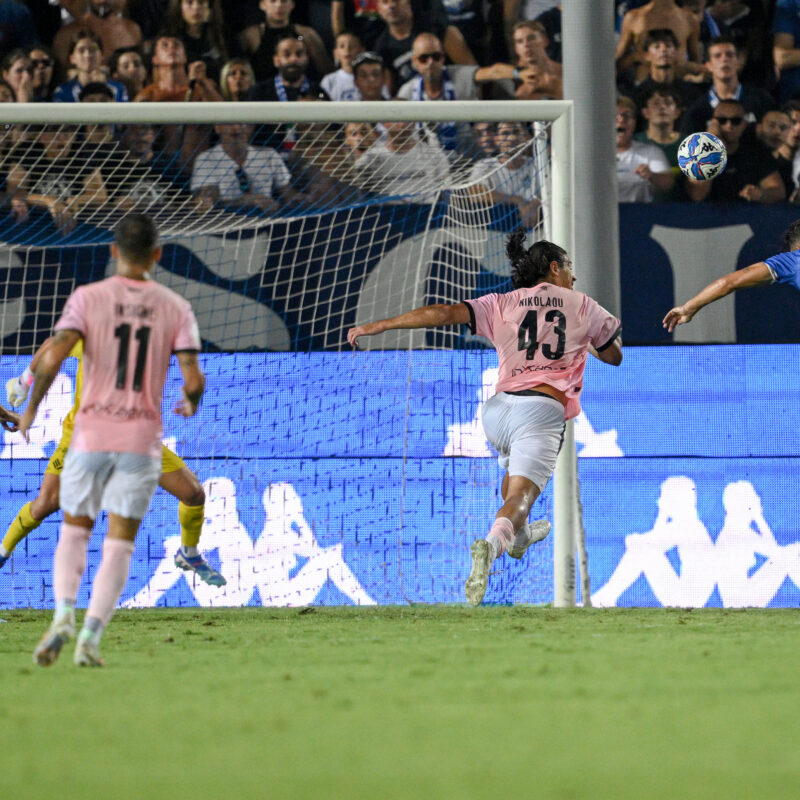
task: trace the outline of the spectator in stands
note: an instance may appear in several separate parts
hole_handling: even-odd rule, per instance
[[[681,114],[680,97],[672,85],[653,87],[641,106],[641,113],[646,123],[646,129],[634,135],[636,141],[659,147],[663,153],[675,178],[672,189],[665,193],[655,192],[655,199],[660,200],[677,201],[686,199],[682,182],[678,180],[680,173],[677,157],[677,153],[681,138],[675,126]]]
[[[306,70],[312,78],[318,79],[332,71],[333,66],[320,36],[311,27],[292,23],[290,18],[295,5],[293,0],[260,0],[259,6],[264,13],[264,21],[258,26],[250,26],[239,34],[239,41],[244,52],[249,58],[253,67],[257,81],[263,81],[275,75],[278,70],[274,58],[278,43],[283,39],[290,37],[303,40],[312,68]]]
[[[773,152],[778,164],[778,168],[785,187],[789,202],[795,203],[800,201],[800,157],[799,153],[800,149],[800,100],[790,100],[782,107],[781,111],[786,117],[788,123],[782,132],[781,142]]]
[[[27,206],[41,208],[48,212],[63,235],[73,230],[76,224],[76,215],[89,206],[104,202],[105,194],[100,170],[90,160],[72,158],[78,128],[72,126],[51,124],[44,126],[37,140],[19,142],[8,155],[7,187],[10,192],[24,195]]]
[[[135,98],[148,82],[148,73],[141,50],[137,47],[126,47],[115,50],[109,61],[109,69],[111,78],[125,85],[131,98]]]
[[[418,34],[424,32],[432,33],[443,43],[445,53],[454,64],[477,64],[476,60],[459,29],[445,21],[441,24],[430,23],[429,19],[413,10],[410,0],[378,0],[378,11],[386,26],[376,40],[374,48],[383,58],[392,75],[391,89],[395,90],[413,76],[413,67],[411,63],[413,41]]]
[[[32,101],[37,102],[51,101],[55,85],[55,60],[49,47],[38,45],[27,51],[32,70]]]
[[[496,139],[497,125],[493,122],[477,122],[472,125],[474,138],[478,149],[482,158],[492,157],[497,154],[497,144]]]
[[[183,40],[189,64],[200,60],[205,63],[207,75],[215,81],[219,79],[221,67],[229,57],[224,32],[224,20],[220,0],[171,0],[165,16],[162,32]]]
[[[791,124],[790,118],[784,109],[773,109],[764,113],[760,120],[756,123],[755,130],[755,134],[759,141],[772,153],[781,146],[786,132],[789,128]]]
[[[108,59],[116,49],[123,47],[134,47],[142,44],[142,34],[138,25],[115,11],[112,0],[88,0],[86,13],[75,21],[61,28],[53,40],[53,50],[58,61],[65,70],[70,69],[69,56],[72,50],[72,43],[76,34],[80,31],[89,29],[99,37],[103,58]]]
[[[250,94],[249,100],[272,101],[293,101],[308,96],[329,99],[317,82],[308,79],[307,72],[309,65],[309,55],[304,39],[293,36],[285,36],[276,43],[273,62],[277,74],[273,78],[256,83]]]
[[[75,77],[60,85],[53,94],[53,99],[58,102],[78,102],[82,88],[91,82],[104,81],[107,76],[107,70],[103,64],[101,43],[98,35],[89,29],[78,29],[75,34],[70,46],[68,56],[70,65],[75,69]],[[114,79],[107,81],[114,91],[116,101],[123,102],[130,99],[125,85]]]
[[[246,58],[235,58],[230,60],[222,67],[220,81],[220,91],[225,100],[232,101],[245,100],[255,84],[255,76],[252,67]]]
[[[24,4],[10,0],[0,0],[0,53],[4,54],[12,50],[18,49],[27,50],[37,44],[39,40],[31,11]]]
[[[513,95],[518,99],[560,99],[563,95],[561,64],[550,59],[546,51],[547,37],[543,27],[539,22],[523,21],[514,25],[512,36],[517,69],[513,76],[522,80]]]
[[[540,203],[538,187],[540,183],[536,174],[536,164],[530,153],[530,133],[522,123],[508,122],[498,122],[495,137],[498,154],[482,159],[475,164],[469,177],[474,183],[470,188],[471,197],[474,202],[484,205],[510,205],[516,207],[522,226],[528,231],[537,224]]]
[[[30,102],[33,98],[33,79],[31,62],[25,50],[15,49],[5,55],[0,66],[0,71],[3,80],[7,82],[13,89],[17,102]]]
[[[250,92],[248,99],[256,101],[291,102],[308,98],[329,99],[323,89],[315,82],[310,80],[306,73],[309,63],[308,51],[303,40],[289,35],[278,41],[274,56],[274,63],[278,73],[273,78],[257,83]],[[260,146],[270,146],[285,155],[291,150],[296,140],[296,131],[294,125],[262,125],[253,142]]]
[[[113,133],[113,125],[91,123],[83,126],[81,139],[78,150],[85,145],[91,146],[91,154],[93,158],[98,152],[96,145],[109,144],[116,148]],[[98,81],[89,83],[81,88],[78,101],[82,103],[97,103],[104,102],[109,103],[115,101],[115,92],[107,83]],[[97,159],[102,163],[103,159]]]
[[[216,202],[223,202],[226,206],[247,209],[257,209],[266,214],[274,213],[278,207],[277,197],[289,202],[298,200],[298,195],[290,186],[290,173],[283,160],[274,149],[267,147],[256,147],[249,143],[254,130],[252,125],[233,123],[216,125],[215,129],[220,141],[217,145],[199,155],[194,164],[191,181],[191,190]]]
[[[661,148],[654,145],[634,140],[633,136],[637,120],[637,109],[635,103],[629,98],[621,95],[617,101],[616,126],[617,173],[619,202],[651,202],[654,198],[654,194],[666,195],[672,188],[676,179]]]
[[[781,149],[786,139],[786,135],[791,126],[791,120],[785,109],[774,109],[765,113],[755,126],[755,135],[757,139],[773,156],[787,195],[791,195],[794,183],[792,173],[792,159],[783,156]]]
[[[204,61],[193,62],[187,66],[187,57],[185,47],[180,39],[167,35],[160,35],[155,39],[152,61],[153,74],[151,83],[145,86],[135,98],[136,101],[169,102],[196,101],[222,101],[223,99],[214,81],[207,77]]]
[[[786,191],[776,163],[770,152],[753,136],[744,136],[748,126],[744,104],[735,100],[722,100],[716,107],[707,129],[719,137],[725,144],[728,156],[727,166],[722,173],[712,179],[704,181],[687,180],[687,191],[692,201],[731,202],[742,201],[768,203],[782,202],[786,197]]]
[[[365,154],[373,144],[377,142],[379,138],[379,134],[374,125],[364,122],[357,122],[355,123],[346,123],[344,131],[344,139],[348,154],[350,163],[355,164],[361,156]]]
[[[216,85],[206,74],[204,61],[197,61],[188,65],[184,45],[180,39],[160,34],[155,40],[152,61],[152,82],[143,88],[134,100],[141,102],[184,102],[224,101]],[[195,155],[207,146],[210,133],[208,126],[194,125],[181,126],[170,125],[162,127],[162,135],[157,142],[157,148],[171,155],[177,155],[181,168],[188,169]]]
[[[764,113],[775,105],[771,96],[764,90],[749,84],[742,84],[739,79],[739,74],[742,64],[740,53],[734,41],[729,37],[721,37],[709,44],[706,65],[713,79],[706,94],[700,97],[684,114],[682,132],[686,135],[692,132],[706,130],[714,110],[721,101],[729,99],[741,102],[745,109],[747,122],[754,122],[762,117]]]
[[[743,53],[745,65],[742,77],[761,86],[770,78],[770,65],[768,61],[766,4],[761,0],[683,0],[683,7],[693,13],[700,24],[700,42],[705,48],[713,39],[723,35],[731,36],[739,45]]]
[[[649,71],[645,79],[638,83],[623,79],[618,81],[618,87],[623,94],[629,94],[640,108],[653,88],[670,86],[678,93],[680,109],[685,110],[703,93],[703,89],[698,83],[707,79],[705,68],[701,73],[690,75],[691,80],[678,77],[678,40],[670,29],[654,29],[647,33],[644,45],[644,58],[649,67]]]
[[[777,0],[774,12],[773,23],[773,56],[775,66],[779,73],[778,91],[781,102],[800,97],[800,0]]]
[[[441,148],[436,144],[420,139],[414,123],[404,122],[384,122],[386,137],[375,142],[355,163],[356,184],[364,189],[392,197],[392,202],[405,203],[432,203],[437,199],[441,190],[446,187],[449,177],[449,161]]]
[[[509,64],[496,64],[489,67],[479,67],[475,65],[453,65],[445,67],[445,55],[442,42],[431,33],[420,33],[414,40],[412,48],[412,66],[417,74],[401,86],[397,92],[398,99],[419,101],[440,100],[450,101],[478,99],[478,84],[490,81],[513,78],[515,68]],[[440,143],[446,151],[455,151],[459,138],[472,140],[469,124],[441,123],[437,127],[437,133]]]
[[[676,128],[676,124],[681,114],[679,95],[671,85],[653,87],[646,96],[641,107],[641,113],[646,125],[645,130],[636,134],[633,139],[658,146],[663,150],[671,166],[677,167],[677,151],[680,141],[680,135]]]
[[[666,28],[673,31],[678,41],[678,60],[680,64],[689,61],[695,71],[699,68],[702,55],[699,38],[700,26],[696,19],[689,11],[678,6],[675,0],[652,0],[645,5],[628,11],[624,17],[615,55],[617,73],[618,77],[629,70],[633,71],[633,80],[638,83],[647,76],[648,66],[644,59],[644,41],[649,30]]]
[[[133,158],[151,174],[155,174],[165,179],[170,183],[183,188],[187,182],[181,171],[177,158],[170,154],[153,149],[157,137],[155,128],[148,124],[132,124],[124,127],[120,139],[121,144]],[[145,191],[145,187],[140,187],[140,192],[144,194],[152,194]]]
[[[383,58],[377,53],[373,51],[365,51],[357,56],[353,61],[353,74],[355,89],[351,96],[343,99],[374,101],[386,99],[390,96],[386,82],[386,75]]]
[[[348,30],[336,35],[333,53],[334,63],[338,66],[337,70],[324,76],[320,84],[332,101],[361,100],[361,95],[355,85],[353,73],[353,60],[365,52],[360,39]],[[385,99],[391,97],[386,89]]]

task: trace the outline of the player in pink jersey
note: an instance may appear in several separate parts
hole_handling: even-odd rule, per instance
[[[34,662],[44,667],[53,663],[75,631],[75,604],[86,561],[86,551],[94,522],[100,510],[107,510],[109,520],[100,567],[95,575],[90,602],[75,651],[75,663],[82,666],[103,666],[98,644],[104,629],[109,622],[127,580],[136,535],[161,473],[161,403],[170,357],[175,352],[184,378],[183,399],[174,412],[187,417],[195,414],[206,383],[196,357],[201,345],[196,321],[189,303],[171,290],[149,279],[149,270],[161,255],[157,231],[149,216],[131,213],[118,224],[110,251],[117,262],[116,276],[78,288],[67,300],[50,346],[36,366],[30,400],[19,426],[24,435],[32,425],[38,407],[67,355],[79,340],[84,340],[84,379],[82,399],[61,477],[60,499],[64,520],[54,559],[53,583],[56,607],[53,621],[34,652]]]
[[[503,294],[490,294],[458,304],[433,304],[397,316],[349,329],[347,339],[354,347],[360,336],[374,335],[389,330],[468,324],[473,333],[489,338],[499,354],[499,375],[495,395],[483,405],[482,419],[486,436],[500,454],[500,463],[506,470],[502,484],[503,504],[486,539],[472,543],[472,569],[465,588],[469,603],[477,606],[483,599],[492,562],[505,552],[519,559],[533,542],[543,537],[542,528],[526,531],[529,511],[551,476],[562,441],[565,420],[577,416],[584,369],[588,352],[608,364],[620,365],[622,358],[619,320],[592,299],[572,288],[576,279],[565,250],[543,239],[525,250],[523,231],[510,235],[506,250],[512,265],[511,279],[514,291]]]

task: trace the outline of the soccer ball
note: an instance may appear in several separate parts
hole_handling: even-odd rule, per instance
[[[678,150],[678,164],[682,172],[689,178],[700,181],[712,179],[722,173],[727,163],[727,152],[724,144],[719,138],[708,132],[699,132],[688,135],[680,144]]]

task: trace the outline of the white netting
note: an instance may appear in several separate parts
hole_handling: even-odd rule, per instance
[[[167,420],[166,439],[205,483],[208,497],[202,545],[230,581],[223,591],[182,577],[169,556],[178,532],[175,499],[159,492],[141,533],[126,599],[131,604],[300,604],[312,602],[462,602],[471,541],[486,534],[499,504],[499,469],[480,429],[479,404],[491,390],[497,357],[466,330],[396,332],[362,341],[367,353],[350,354],[345,338],[349,326],[432,302],[455,302],[482,293],[509,289],[504,243],[507,233],[522,224],[534,239],[549,233],[549,124],[495,123],[488,131],[465,124],[403,122],[185,125],[180,131],[121,119],[112,124],[7,126],[2,150],[8,215],[0,222],[0,267],[6,272],[0,316],[4,379],[22,370],[36,347],[49,335],[67,295],[78,285],[114,272],[108,253],[114,224],[131,208],[153,214],[163,234],[164,256],[153,276],[191,300],[203,335],[209,391],[200,416],[186,424]],[[41,428],[26,447],[7,435],[3,458],[28,459],[23,485],[17,471],[2,505],[7,522],[33,494],[58,433],[58,421],[70,403],[68,379],[48,402]],[[55,525],[51,519],[19,546],[11,572],[0,572],[0,606],[45,604]],[[486,599],[501,602],[552,600],[552,546],[549,539],[533,548],[522,563],[499,561]],[[535,508],[535,516],[550,516],[550,490]],[[242,164],[229,158],[245,144]]]

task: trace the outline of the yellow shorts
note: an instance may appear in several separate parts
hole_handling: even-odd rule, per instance
[[[72,430],[64,431],[60,441],[52,455],[48,463],[45,473],[60,476],[63,469],[64,459],[70,443],[72,434]],[[185,467],[185,464],[181,458],[162,444],[162,466],[161,470],[162,474],[166,474],[178,471]]]

